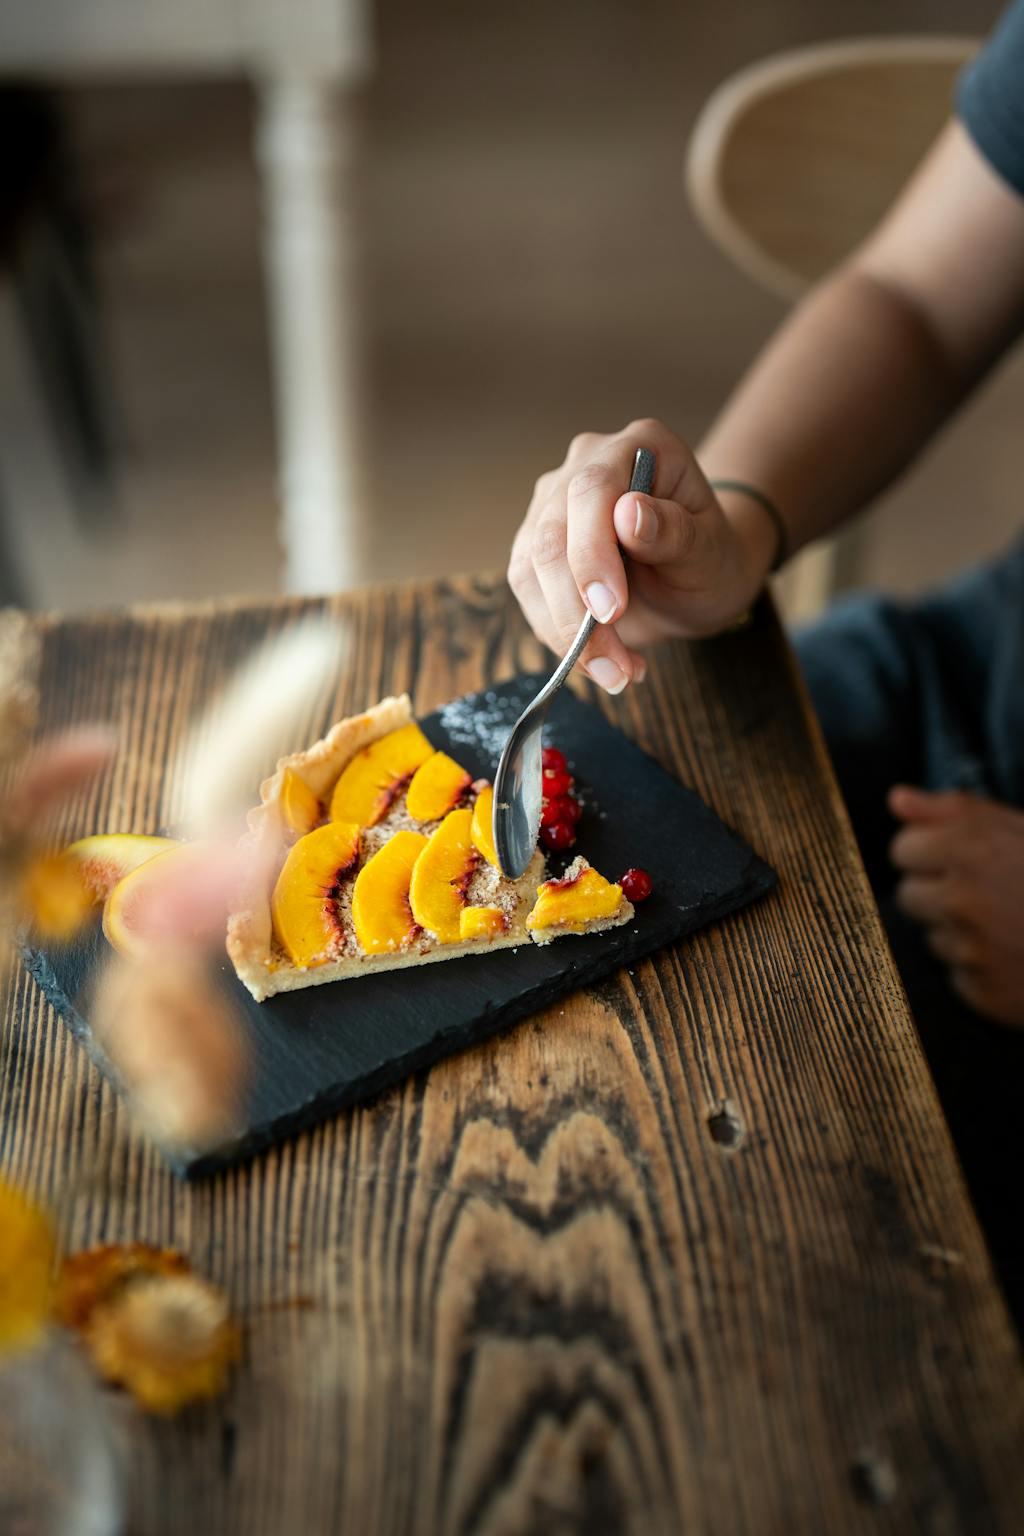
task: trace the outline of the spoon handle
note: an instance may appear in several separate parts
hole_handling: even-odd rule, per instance
[[[585,616],[568,651],[535,702],[545,701],[561,687],[590,640],[597,622],[589,611]],[[643,494],[650,494],[653,486],[656,464],[655,454],[644,448],[639,448],[636,453],[629,490]]]

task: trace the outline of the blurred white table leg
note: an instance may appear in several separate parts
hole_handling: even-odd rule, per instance
[[[258,155],[264,183],[266,260],[279,444],[280,486],[287,591],[303,593],[337,590],[360,582],[362,570],[361,548],[364,510],[361,504],[362,351],[356,285],[356,239],[353,185],[356,127],[352,96],[334,82],[306,77],[285,76],[266,81],[261,87]]]

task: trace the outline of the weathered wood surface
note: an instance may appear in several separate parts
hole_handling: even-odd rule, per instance
[[[770,608],[744,633],[657,654],[645,686],[603,706],[636,739],[699,793],[780,871],[781,887],[768,901],[241,1169],[192,1188],[171,1177],[25,976],[16,977],[4,1014],[0,1087],[0,1168],[56,1203],[67,1243],[142,1238],[179,1245],[229,1289],[248,1330],[247,1357],[227,1398],[171,1424],[143,1421],[123,1402],[116,1410],[127,1443],[134,1532],[490,1536],[1017,1531],[1024,1494],[1022,1386],[1017,1350],[843,814]],[[312,604],[291,601],[42,623],[46,727],[101,717],[122,723],[125,744],[115,767],[66,817],[66,831],[155,829],[177,810],[165,765],[191,714],[251,642]],[[385,693],[409,687],[418,710],[542,660],[497,582],[466,581],[337,601],[353,637],[347,674],[309,720],[309,733]]]

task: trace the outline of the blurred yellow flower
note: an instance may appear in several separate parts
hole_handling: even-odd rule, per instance
[[[33,856],[22,871],[19,883],[19,903],[25,916],[30,920],[38,938],[51,941],[66,941],[72,938],[93,913],[94,899],[77,862],[63,853],[46,853]]]
[[[216,1396],[225,1388],[230,1368],[240,1353],[240,1334],[229,1315],[226,1298],[218,1289],[192,1274],[139,1279],[125,1287],[114,1301],[97,1309],[86,1337],[90,1353],[102,1377],[127,1388],[142,1405],[153,1413],[170,1414],[192,1401]]]
[[[68,1256],[61,1265],[57,1280],[54,1311],[59,1322],[81,1333],[86,1332],[96,1309],[114,1299],[124,1286],[141,1278],[188,1273],[190,1267],[186,1258],[175,1250],[142,1243],[100,1245]]]
[[[7,1183],[0,1179],[0,1353],[30,1346],[40,1337],[49,1319],[52,1293],[53,1237],[48,1218]]]
[[[59,1278],[55,1310],[57,1318],[80,1333],[95,1367],[106,1380],[124,1386],[145,1408],[154,1413],[171,1414],[192,1401],[217,1396],[226,1386],[230,1368],[240,1354],[240,1332],[230,1317],[223,1292],[193,1274],[185,1257],[174,1250],[143,1244],[109,1245],[74,1255],[65,1261]]]

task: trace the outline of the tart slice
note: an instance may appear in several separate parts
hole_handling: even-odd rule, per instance
[[[539,886],[536,903],[525,921],[533,939],[537,944],[546,944],[563,935],[599,931],[628,921],[635,913],[620,884],[610,882],[598,873],[583,856],[577,856],[562,877],[546,881]]]
[[[337,723],[322,741],[281,761],[261,789],[261,804],[249,814],[250,885],[228,923],[227,951],[241,980],[257,1000],[306,986],[586,932],[628,921],[634,911],[623,893],[578,858],[565,880],[544,883],[544,858],[539,849],[521,879],[509,881],[498,868],[491,837],[492,788],[444,753],[435,751],[412,717],[409,698],[388,698],[363,714]]]

